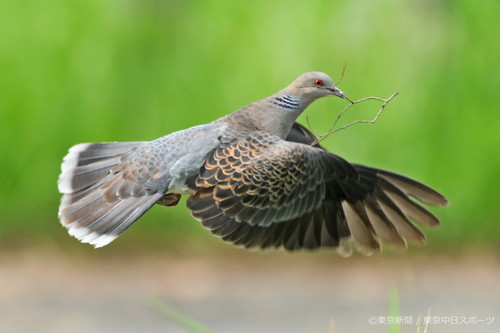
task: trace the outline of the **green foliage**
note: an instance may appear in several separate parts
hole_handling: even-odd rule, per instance
[[[85,1],[39,0],[2,0],[0,4],[0,134],[2,163],[0,167],[0,236],[33,232],[48,238],[64,234],[55,217],[59,198],[56,185],[61,160],[70,146],[78,142],[148,140],[194,125],[211,121],[253,101],[273,93],[305,71],[325,71],[337,79],[345,62],[348,66],[341,88],[352,100],[368,96],[387,97],[396,90],[400,92],[375,126],[359,125],[337,133],[323,141],[328,148],[349,160],[401,172],[430,184],[448,196],[452,203],[450,208],[433,210],[442,218],[443,226],[430,234],[431,243],[454,249],[465,244],[497,244],[500,233],[498,195],[500,158],[499,143],[500,123],[496,114],[500,99],[497,89],[500,85],[499,1],[416,1],[404,0],[314,1],[216,1],[90,0]],[[185,237],[198,227],[183,207],[165,209],[156,207],[132,229]],[[305,122],[307,117],[315,132],[325,133],[345,103],[339,99],[324,99],[315,103],[300,119]],[[357,119],[371,119],[379,106],[366,103],[345,117],[345,123]]]

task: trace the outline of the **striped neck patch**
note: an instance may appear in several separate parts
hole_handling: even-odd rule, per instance
[[[282,108],[292,110],[298,110],[300,107],[300,103],[299,99],[296,98],[289,95],[283,95],[285,96],[281,96],[273,98],[271,102],[275,105]]]

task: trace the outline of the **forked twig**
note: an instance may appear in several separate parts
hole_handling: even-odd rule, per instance
[[[362,123],[375,124],[383,112],[386,106],[393,98],[399,94],[398,92],[394,92],[388,99],[384,99],[377,97],[367,97],[359,100],[353,101],[346,97],[346,99],[351,103],[345,107],[339,114],[328,132],[324,134],[318,136],[314,142],[310,145],[316,145],[330,135],[334,133],[347,128],[356,124]],[[366,101],[368,100],[375,100],[383,102],[378,112],[372,120],[357,120],[350,123],[344,126],[337,128],[335,128],[338,122],[343,115],[352,105]]]

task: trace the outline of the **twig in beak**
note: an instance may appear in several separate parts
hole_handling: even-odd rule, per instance
[[[350,103],[340,112],[335,121],[328,132],[322,135],[319,135],[315,141],[310,145],[316,145],[330,135],[334,133],[347,128],[351,126],[356,124],[363,123],[375,124],[383,112],[386,106],[393,98],[399,94],[398,92],[394,92],[388,99],[384,99],[377,97],[367,97],[359,100],[353,101],[346,96],[345,97]],[[372,120],[360,120],[354,121],[344,126],[335,129],[338,122],[345,112],[353,105],[362,102],[366,101],[368,100],[375,100],[383,102],[378,112]]]

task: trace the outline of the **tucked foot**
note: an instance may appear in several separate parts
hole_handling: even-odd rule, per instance
[[[157,204],[169,207],[170,206],[176,206],[180,200],[181,196],[180,194],[174,193],[167,193],[159,200],[155,203]]]

